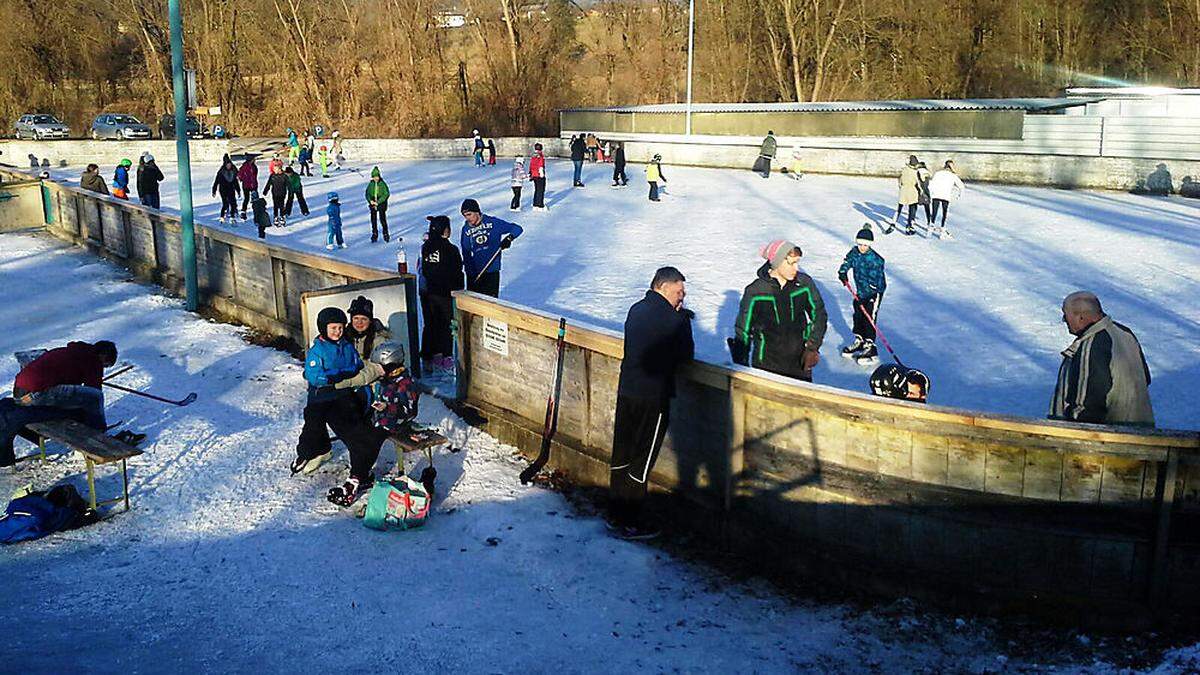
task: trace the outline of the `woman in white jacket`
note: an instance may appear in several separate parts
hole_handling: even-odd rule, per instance
[[[950,202],[960,199],[964,186],[954,170],[954,164],[952,160],[947,160],[943,168],[934,174],[929,183],[929,191],[932,202],[932,218],[936,221],[940,206],[942,218],[939,230],[939,237],[951,238],[950,234],[946,229],[946,219]]]

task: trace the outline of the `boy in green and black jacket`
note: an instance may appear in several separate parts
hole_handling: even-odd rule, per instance
[[[767,261],[758,270],[756,279],[744,289],[733,338],[728,341],[734,362],[806,381],[812,381],[812,370],[819,360],[819,352],[827,327],[827,316],[823,300],[811,277],[797,269],[802,250],[789,241],[777,240],[764,247],[761,254]]]

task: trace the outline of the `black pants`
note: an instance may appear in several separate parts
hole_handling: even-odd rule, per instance
[[[534,188],[533,205],[535,208],[544,207],[544,200],[546,184],[546,178],[542,177],[540,178],[533,178]]]
[[[658,192],[658,186],[657,182],[649,182],[649,199],[652,201],[659,201]]]
[[[294,197],[298,204],[301,214],[305,216],[309,215],[309,211],[302,190],[288,191],[285,208],[285,215],[289,216],[291,215],[293,199]]]
[[[924,198],[923,201],[919,202],[923,208],[926,216],[927,223],[932,224],[933,218],[931,211],[930,201],[928,198]]]
[[[440,295],[429,293],[422,293],[420,297],[421,305],[424,321],[420,354],[423,359],[430,359],[436,355],[447,356],[453,356],[453,340],[451,330],[451,321],[453,309],[452,297],[445,295]]]
[[[876,337],[876,331],[872,323],[877,317],[882,296],[878,295],[872,297],[854,301],[853,334],[867,340],[875,341]]]
[[[346,446],[350,454],[352,467],[361,467],[370,456],[374,445],[374,454],[376,458],[383,439],[378,439],[364,411],[362,402],[352,389],[340,390],[335,397],[327,400],[308,401],[303,413],[304,423],[297,445],[297,457],[308,460],[331,451],[331,444],[326,428],[327,425]],[[372,457],[367,470],[375,463]],[[354,474],[352,469],[352,474],[361,477],[365,474]]]
[[[907,204],[907,218],[906,227],[911,228],[913,219],[915,215],[917,207],[917,203]],[[898,204],[897,212],[895,219],[898,226],[900,218],[905,206],[902,204]]]
[[[387,203],[383,202],[375,205],[368,204],[369,207],[372,231],[371,242],[378,241],[379,231],[379,227],[381,227],[385,241],[390,240],[386,215]]]
[[[480,293],[494,297],[498,297],[500,282],[500,272],[485,272],[479,276],[478,282],[474,276],[469,276],[467,280],[467,290]]]
[[[618,395],[615,414],[612,456],[610,462],[610,474],[609,511],[611,520],[620,525],[635,525],[646,495],[649,476],[661,448],[669,421],[669,407],[660,402]]]
[[[753,169],[756,173],[760,173],[765,178],[770,178],[770,172],[771,158],[759,155],[754,164]]]
[[[249,189],[243,189],[243,196],[241,208],[242,217],[245,218],[248,208],[253,200],[254,196],[257,192],[255,188],[251,188]]]
[[[931,222],[936,221],[938,216],[939,204],[941,208],[941,226],[945,229],[945,223],[948,212],[949,203],[948,200],[934,198],[933,201],[933,205]]]
[[[520,204],[522,188],[521,186],[512,186],[513,196],[510,205],[510,209],[520,209]]]
[[[160,209],[160,194],[156,189],[152,192],[148,192],[142,197],[144,205],[157,209]]]
[[[237,192],[230,190],[221,190],[220,195],[222,200],[221,217],[229,216],[232,217],[237,215]]]
[[[272,192],[272,213],[273,219],[277,219],[285,215],[285,206],[287,195]]]
[[[625,164],[614,165],[613,176],[612,180],[614,184],[627,185],[627,177],[625,171]]]

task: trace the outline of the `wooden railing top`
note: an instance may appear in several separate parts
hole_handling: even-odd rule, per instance
[[[797,403],[816,402],[831,404],[851,410],[881,413],[932,422],[954,424],[992,430],[1031,434],[1046,437],[1162,448],[1200,449],[1200,432],[1193,431],[1083,424],[999,414],[889,399],[819,384],[807,383],[760,370],[736,365],[715,364],[697,360],[684,369],[682,376],[704,385],[723,390],[734,388],[754,388]],[[454,292],[457,308],[469,314],[497,319],[517,328],[550,338],[557,336],[558,317],[544,311],[466,291]],[[618,359],[623,358],[623,337],[615,331],[569,320],[565,337],[567,343]]]

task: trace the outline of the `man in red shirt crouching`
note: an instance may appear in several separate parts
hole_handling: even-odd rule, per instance
[[[19,405],[61,409],[89,426],[102,431],[106,428],[102,382],[104,369],[115,365],[118,352],[114,342],[102,340],[92,344],[81,342],[70,342],[67,346],[48,350],[23,366],[14,383],[13,397]]]

